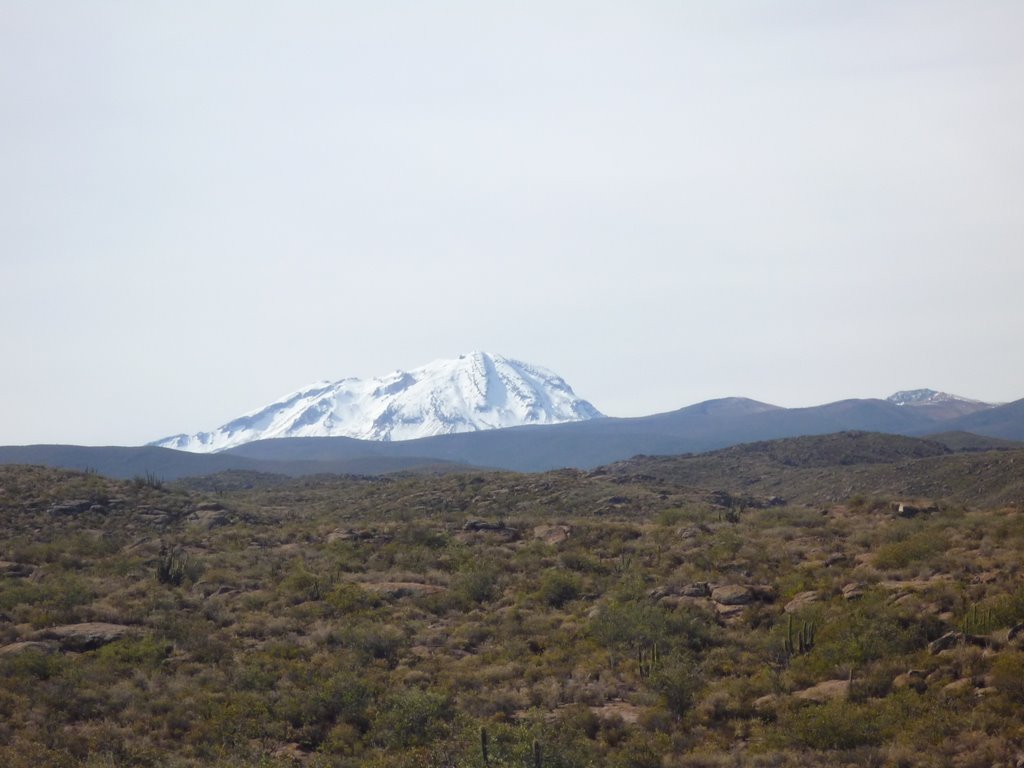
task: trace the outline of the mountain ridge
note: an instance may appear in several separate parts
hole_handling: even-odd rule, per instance
[[[409,371],[398,370],[372,379],[345,378],[334,381],[321,381],[287,395],[266,406],[251,411],[209,432],[176,435],[156,440],[150,445],[194,452],[218,452],[261,439],[299,437],[342,437],[387,442],[532,424],[552,424],[599,418],[604,416],[586,400],[579,398],[565,381],[551,370],[503,356],[480,351],[452,359],[437,360]]]
[[[756,441],[849,431],[862,431],[923,437],[939,433],[953,435],[953,444],[977,450],[1010,446],[991,440],[1024,441],[1024,399],[959,418],[936,420],[925,410],[898,406],[883,400],[849,400],[803,409],[783,409],[740,398],[726,398],[647,417],[621,418],[610,417],[553,425],[539,425],[443,435],[406,441],[380,442],[340,437],[278,438],[249,442],[219,453],[203,454],[152,447],[110,449],[75,446],[44,446],[0,447],[0,463],[33,463],[96,471],[124,478],[151,473],[167,479],[208,474],[232,468],[287,474],[357,471],[364,474],[427,466],[439,463],[529,472],[565,467],[590,469],[639,455],[674,455],[700,453]]]
[[[997,405],[940,391],[924,388],[925,389],[903,390],[895,393],[885,399],[895,405],[925,413],[936,419],[948,419],[970,415],[991,408]]]

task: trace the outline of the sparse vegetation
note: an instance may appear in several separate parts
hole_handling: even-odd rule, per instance
[[[184,483],[142,483],[32,467],[0,468],[0,764],[11,766],[418,766],[652,766],[1011,765],[1024,746],[1018,715],[1024,699],[1024,652],[1017,627],[1024,619],[1024,528],[1020,503],[972,506],[962,485],[933,512],[902,519],[875,486],[851,486],[843,499],[792,503],[784,482],[762,496],[748,486],[689,484],[670,479],[670,459],[656,459],[660,472],[638,473],[648,460],[588,475],[580,472],[285,479],[238,473]],[[824,496],[834,479],[822,460],[817,481]],[[774,452],[807,461],[798,444]],[[804,494],[812,481],[801,474],[794,487]],[[743,476],[743,460],[730,456],[735,475]]]

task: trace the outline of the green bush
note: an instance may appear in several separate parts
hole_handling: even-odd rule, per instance
[[[660,668],[655,669],[651,678],[651,686],[664,697],[668,710],[677,717],[682,717],[690,710],[702,685],[701,677],[689,659],[683,658],[673,658],[664,663]]]
[[[125,638],[106,645],[96,651],[96,658],[112,665],[127,665],[133,667],[156,667],[169,655],[172,649],[172,644],[166,641],[158,640],[152,637],[144,638]]]
[[[876,552],[873,564],[880,569],[897,569],[904,568],[911,564],[929,560],[942,555],[949,548],[949,539],[945,534],[932,530],[924,530],[910,535],[905,538],[883,544]]]
[[[387,624],[373,623],[371,624],[360,624],[350,627],[343,637],[345,644],[360,652],[365,660],[379,659],[392,664],[397,663],[400,651],[409,643],[403,631],[397,627]]]
[[[21,678],[25,680],[41,681],[60,676],[68,666],[63,657],[57,654],[50,654],[35,650],[27,650],[20,653],[0,658],[0,678]]]
[[[435,691],[413,689],[393,694],[385,701],[381,713],[373,722],[372,737],[377,744],[392,748],[407,748],[411,746],[424,745],[448,734],[452,715],[452,703],[448,697]]]
[[[335,586],[326,596],[325,601],[340,614],[349,614],[358,613],[373,607],[378,604],[377,598],[355,583],[344,582]]]
[[[86,581],[72,574],[59,572],[39,582],[0,579],[0,611],[13,613],[22,622],[31,623],[37,627],[74,622],[79,620],[78,608],[89,603],[95,596],[95,592]]]
[[[1024,652],[1003,652],[995,661],[992,666],[993,685],[1013,702],[1024,705]]]
[[[672,527],[687,523],[697,523],[702,522],[706,515],[703,510],[696,508],[670,508],[661,511],[657,517],[657,524],[663,527]]]
[[[457,575],[450,586],[451,591],[464,602],[472,604],[479,604],[489,602],[497,595],[499,584],[499,573],[496,568],[485,565],[474,567]]]
[[[780,716],[777,731],[778,736],[786,746],[796,746],[819,750],[848,750],[858,747],[878,745],[884,740],[883,713],[867,705],[860,705],[841,700],[820,704],[804,705],[788,711]]]
[[[696,610],[681,608],[670,613],[645,598],[615,600],[603,605],[590,621],[588,631],[597,642],[609,649],[633,654],[638,648],[648,648],[658,645],[664,654],[672,649],[699,651],[707,648],[712,642],[712,633],[708,618]]]
[[[292,600],[296,602],[318,601],[323,599],[327,591],[328,585],[318,576],[300,568],[286,578],[282,586],[290,595]]]
[[[575,599],[579,596],[582,588],[582,582],[576,574],[564,570],[552,569],[547,571],[542,575],[540,587],[538,592],[539,600],[552,607],[558,608]]]
[[[792,668],[818,680],[841,673],[851,665],[860,666],[879,659],[894,658],[900,655],[920,650],[944,630],[942,623],[933,617],[903,614],[898,608],[884,603],[881,597],[866,596],[854,606],[844,606],[843,614],[830,616],[819,622],[812,652],[793,658]]]

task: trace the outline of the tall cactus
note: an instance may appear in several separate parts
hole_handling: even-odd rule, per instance
[[[783,642],[784,648],[787,658],[803,654],[808,652],[813,648],[816,629],[814,622],[803,622],[802,627],[794,634],[794,625],[792,613],[788,618],[787,636]]]

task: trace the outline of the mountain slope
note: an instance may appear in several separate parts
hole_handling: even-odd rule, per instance
[[[886,401],[901,407],[905,407],[937,420],[944,420],[972,414],[992,408],[992,404],[930,389],[917,389],[897,392],[890,396]]]
[[[667,488],[724,488],[736,494],[762,498],[780,496],[789,502],[828,504],[847,499],[856,494],[895,499],[942,499],[977,505],[1024,504],[1024,477],[1020,470],[1024,449],[1008,450],[955,452],[937,441],[878,433],[848,432],[837,434],[790,438],[739,445],[698,455],[637,457],[600,468],[595,473],[614,478],[624,484],[661,484]]]
[[[309,459],[276,456],[265,460],[223,453],[196,453],[151,446],[134,447],[58,445],[0,446],[0,465],[40,465],[95,473],[112,478],[130,479],[151,476],[162,481],[171,481],[186,477],[201,477],[228,471],[239,471],[286,476],[316,475],[325,473],[370,475],[403,472],[438,474],[472,469],[468,465],[408,453],[398,456],[371,453],[365,446],[386,445],[364,441],[348,441],[357,447],[350,451],[333,456]],[[329,438],[335,442],[345,438]]]
[[[941,431],[962,431],[1011,440],[1024,440],[1024,399],[1021,399],[947,421],[941,423]]]
[[[129,477],[149,471],[165,479],[204,475],[230,468],[294,474],[325,472],[385,472],[393,469],[428,468],[441,462],[532,472],[563,467],[588,469],[640,455],[674,455],[709,451],[743,443],[804,435],[819,435],[853,430],[919,436],[958,430],[1011,439],[1024,439],[1024,399],[954,419],[938,420],[924,407],[901,405],[885,400],[847,400],[809,408],[787,409],[743,398],[726,398],[700,403],[671,412],[636,418],[598,418],[560,424],[482,430],[392,442],[338,437],[301,437],[258,440],[210,455],[152,448],[94,448],[59,446],[0,447],[0,463],[36,463],[79,468],[90,467],[102,473]],[[971,435],[958,435],[950,447],[957,451],[968,445],[974,450],[1005,447]]]
[[[211,432],[174,436],[151,443],[159,446],[194,452],[217,452],[257,440],[293,437],[344,437],[376,441],[401,441],[445,434],[471,432],[525,425],[553,424],[598,418],[602,415],[590,403],[577,397],[569,385],[552,371],[501,356],[478,352],[450,360],[440,360],[410,371],[397,371],[382,377],[365,380],[349,378],[333,382],[322,382],[289,395],[261,409],[255,410]]]
[[[849,400],[811,408],[787,409],[744,398],[726,398],[700,403],[671,412],[636,418],[605,418],[565,424],[446,435],[398,443],[366,445],[337,439],[264,440],[229,449],[228,454],[263,460],[335,460],[352,458],[363,451],[394,456],[431,456],[445,460],[520,471],[540,471],[560,467],[591,468],[640,454],[667,455],[704,452],[746,442],[812,434],[823,434],[851,430],[904,433],[934,430],[935,422],[923,414],[880,400]]]

